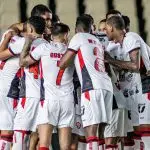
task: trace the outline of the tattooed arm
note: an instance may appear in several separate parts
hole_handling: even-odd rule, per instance
[[[139,71],[140,67],[139,51],[139,48],[135,49],[129,52],[129,54],[131,61],[125,61],[117,60],[113,59],[107,52],[105,55],[106,62],[108,62],[108,63],[113,65],[114,66],[118,68],[132,71],[137,72]]]
[[[30,48],[32,41],[32,39],[28,38],[26,38],[24,46],[22,51],[20,55],[20,63],[19,61],[20,67],[25,67],[30,66],[28,65],[35,63],[33,62],[34,60],[30,58],[29,54]]]

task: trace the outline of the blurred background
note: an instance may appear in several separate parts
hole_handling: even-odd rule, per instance
[[[30,15],[31,9],[36,5],[41,3],[47,5],[51,9],[53,13],[57,14],[60,17],[61,21],[69,25],[71,29],[71,32],[73,35],[74,31],[74,27],[75,21],[77,16],[83,14],[83,13],[87,13],[91,14],[94,17],[96,26],[100,20],[105,18],[105,15],[109,9],[118,9],[123,15],[127,15],[130,19],[131,23],[131,31],[133,31],[139,33],[148,44],[150,44],[150,33],[149,35],[150,27],[150,18],[149,20],[150,14],[150,0],[0,0],[0,37],[4,31],[12,24],[18,22],[24,22]]]

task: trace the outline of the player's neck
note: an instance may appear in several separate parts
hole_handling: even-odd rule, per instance
[[[34,33],[35,38],[42,38],[42,35],[40,34]]]
[[[65,40],[60,38],[55,38],[54,37],[53,42],[61,43],[65,43]]]
[[[115,38],[114,41],[116,43],[120,43],[122,45],[124,37],[125,37],[125,32],[123,31],[121,31],[117,33]]]

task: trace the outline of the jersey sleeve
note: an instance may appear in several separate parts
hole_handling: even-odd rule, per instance
[[[128,53],[135,49],[140,48],[140,42],[139,38],[138,38],[135,36],[131,35],[127,37],[126,40],[126,44],[125,42],[126,46],[125,44],[126,48],[126,52]]]
[[[31,47],[30,56],[34,61],[39,61],[41,58],[42,54],[44,54],[44,45],[42,44],[36,47]]]
[[[14,55],[19,55],[21,52],[25,43],[25,38],[20,37],[14,38],[16,37],[12,37],[9,43],[8,48],[10,52]]]
[[[69,50],[74,51],[76,54],[80,48],[81,44],[82,39],[81,41],[81,36],[78,32],[76,35],[74,35],[69,44],[68,49]]]

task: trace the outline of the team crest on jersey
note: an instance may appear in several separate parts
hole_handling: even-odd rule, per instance
[[[80,122],[76,122],[76,126],[79,130],[81,127],[81,123]]]
[[[133,78],[133,74],[131,72],[126,78],[127,81],[130,82],[131,82]]]

